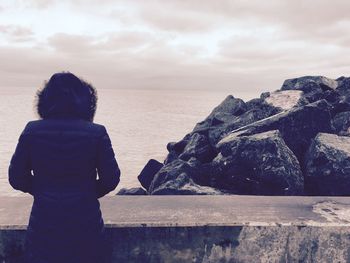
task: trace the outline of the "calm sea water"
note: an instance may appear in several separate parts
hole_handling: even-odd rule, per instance
[[[121,172],[121,182],[115,191],[110,194],[115,194],[121,187],[135,187],[140,185],[136,177],[149,159],[153,158],[162,162],[167,154],[166,145],[169,141],[176,141],[192,130],[196,123],[204,119],[211,111],[217,105],[227,96],[227,92],[201,91],[128,90],[98,89],[98,107],[94,122],[104,124],[110,136]],[[18,138],[26,123],[30,120],[38,119],[33,108],[35,89],[8,89],[0,88],[0,196],[16,196],[25,195],[18,191],[13,190],[8,183],[7,174],[8,165],[17,143]]]

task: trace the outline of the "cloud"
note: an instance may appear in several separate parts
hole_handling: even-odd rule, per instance
[[[75,54],[80,55],[78,54],[82,54],[87,55],[89,52],[93,47],[94,38],[86,35],[74,35],[63,33],[58,33],[48,38],[48,42],[49,46],[54,48],[54,50],[58,53],[65,53],[70,55]]]
[[[186,10],[181,10],[181,12],[164,12],[162,7],[153,6],[153,8],[148,5],[147,8],[145,6],[140,13],[140,18],[149,25],[158,29],[166,31],[172,31],[184,33],[203,32],[207,31],[214,28],[218,25],[211,16],[209,16]],[[168,5],[166,8],[170,8]]]
[[[15,25],[0,25],[0,34],[4,35],[5,37],[9,38],[10,41],[21,42],[29,41],[33,39],[33,36],[34,34],[31,29],[26,27]]]
[[[103,55],[102,53],[110,52],[115,53],[121,52],[127,50],[134,51],[140,48],[145,47],[152,44],[153,42],[158,41],[157,38],[153,38],[151,34],[140,32],[125,31],[121,32],[114,32],[97,36],[80,35],[76,35],[63,33],[58,33],[48,38],[48,42],[49,46],[53,48],[57,52],[64,53],[70,55],[81,55],[88,56]]]
[[[45,7],[45,14],[52,12],[59,17],[63,9],[67,20],[75,21],[75,30],[68,31],[58,27],[37,39],[38,30],[23,27],[22,31],[12,26],[0,26],[0,36],[7,39],[0,48],[0,75],[3,80],[2,85],[13,86],[36,86],[56,71],[69,70],[87,79],[98,87],[119,88],[200,89],[217,89],[226,90],[234,95],[238,91],[252,92],[257,96],[260,91],[278,89],[284,79],[304,75],[324,75],[335,78],[341,75],[349,75],[350,67],[347,62],[350,58],[348,50],[350,42],[350,20],[347,15],[350,5],[347,1],[334,0],[332,2],[321,0],[316,3],[309,0],[301,1],[273,0],[266,2],[259,1],[227,0],[216,1],[202,0],[143,1],[109,0],[99,1],[95,0],[51,1],[30,2],[39,9]],[[28,46],[16,47],[16,40],[27,38],[33,39]],[[30,10],[36,14],[43,13]]]
[[[50,7],[58,1],[55,0],[26,0],[24,3],[29,7],[33,8],[42,9],[46,9]]]
[[[252,0],[248,1],[236,0],[223,0],[219,1],[203,0],[191,0],[187,1],[175,0],[169,1],[151,0],[146,3],[139,2],[133,6],[138,12],[138,18],[144,23],[160,30],[169,31],[174,31],[180,33],[204,33],[210,30],[216,30],[219,28],[231,28],[232,30],[249,27],[253,27],[257,30],[264,27],[277,28],[286,31],[286,35],[293,37],[301,37],[312,38],[316,32],[318,36],[322,34],[325,28],[334,28],[345,22],[350,22],[350,18],[347,11],[350,10],[350,2],[343,0],[333,0],[335,1],[321,0],[317,1],[316,5],[314,1],[306,0],[307,1],[299,0],[292,1],[282,0],[272,0],[268,1]],[[345,34],[349,33],[349,29],[342,27],[342,33]]]
[[[156,41],[144,49],[134,52],[127,50],[117,53],[110,51],[102,52],[98,49],[83,49],[79,56],[71,56],[71,50],[59,53],[45,48],[0,47],[0,56],[4,59],[0,60],[0,70],[2,77],[1,87],[17,86],[38,87],[56,71],[68,70],[91,82],[98,88],[135,88],[158,89],[210,89],[214,88],[223,89],[232,89],[234,83],[238,84],[247,83],[245,76],[229,72],[223,67],[218,67],[205,61],[197,61],[180,52],[161,41]]]

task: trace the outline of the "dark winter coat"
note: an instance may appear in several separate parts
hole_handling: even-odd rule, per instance
[[[43,119],[28,122],[20,136],[9,166],[9,183],[16,189],[31,194],[34,199],[27,230],[25,247],[26,251],[27,262],[34,263],[103,263],[105,254],[104,224],[98,199],[116,188],[120,179],[120,172],[109,136],[104,126],[92,122],[96,100],[95,94],[90,92],[86,83],[82,82],[71,73],[61,73],[54,75],[44,89],[39,93],[38,112]]]

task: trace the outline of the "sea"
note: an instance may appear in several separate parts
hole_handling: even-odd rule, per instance
[[[117,188],[108,195],[115,195],[121,188],[140,187],[137,177],[148,160],[152,158],[162,162],[167,154],[166,146],[168,142],[181,140],[187,133],[191,132],[197,122],[202,121],[212,110],[216,106],[230,94],[245,99],[253,98],[249,93],[234,94],[226,91],[190,90],[183,90],[135,89],[131,90],[119,89],[98,89],[98,104],[94,122],[105,125],[111,139],[116,158],[121,171],[121,181]],[[27,194],[12,189],[8,182],[8,169],[9,163],[16,146],[20,134],[28,121],[38,119],[35,109],[35,97],[36,89],[26,88],[0,88],[0,196],[22,196]]]

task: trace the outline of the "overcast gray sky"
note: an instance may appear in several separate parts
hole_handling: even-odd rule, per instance
[[[350,0],[265,0],[147,0],[142,1],[132,0],[0,0],[0,87],[29,87],[38,86],[54,72],[68,70],[89,81],[98,88],[211,89],[226,90],[233,94],[237,91],[256,92],[266,90],[274,90],[280,87],[284,79],[305,75],[325,75],[333,78],[350,75]]]

